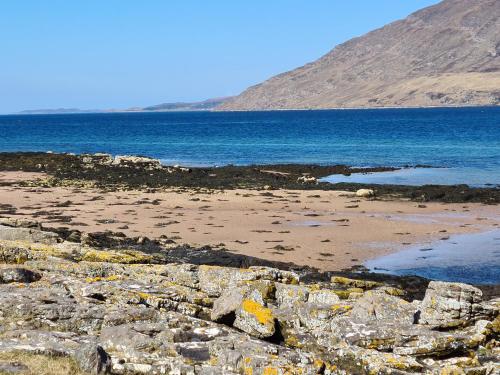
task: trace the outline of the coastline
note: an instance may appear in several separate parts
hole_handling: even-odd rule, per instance
[[[166,236],[174,243],[217,249],[276,262],[288,262],[327,271],[362,268],[365,261],[399,251],[408,246],[440,240],[446,241],[451,235],[484,231],[498,226],[498,200],[500,189],[431,186],[423,187],[318,183],[316,176],[335,173],[353,173],[366,171],[345,166],[326,166],[288,165],[237,167],[231,166],[216,168],[188,168],[163,166],[157,160],[140,157],[125,158],[115,165],[109,155],[79,155],[36,153],[2,153],[0,157],[1,216],[42,221],[46,227],[66,227],[68,231],[95,233],[108,231],[129,236],[143,236],[154,239]],[[361,187],[375,189],[376,197],[357,197],[354,192]],[[311,181],[299,180],[305,175]],[[387,167],[375,170],[392,170]]]
[[[188,110],[184,109],[176,110],[88,110],[84,110],[72,112],[42,112],[37,112],[37,110],[33,110],[33,113],[22,113],[26,111],[7,113],[0,114],[0,116],[22,116],[51,115],[92,114],[114,114],[147,113],[169,113],[192,112],[209,112],[222,113],[226,112],[230,113],[247,112],[275,112],[289,111],[293,112],[302,111],[325,111],[348,110],[374,110],[397,109],[438,109],[481,108],[496,108],[500,107],[500,104],[480,105],[474,104],[466,105],[462,104],[460,105],[447,105],[425,106],[385,106],[363,107],[346,107],[312,108],[288,108],[278,109],[280,108],[267,109],[263,108],[259,109],[233,110],[221,109],[208,109]]]

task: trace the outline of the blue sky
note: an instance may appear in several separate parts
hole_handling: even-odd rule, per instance
[[[0,113],[16,112],[25,109],[69,107],[92,109],[143,106],[173,101],[191,101],[236,94],[253,84],[316,59],[338,44],[395,20],[423,7],[437,3],[437,0],[209,0],[17,0],[0,2]]]

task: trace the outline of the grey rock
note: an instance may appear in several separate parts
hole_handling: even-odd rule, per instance
[[[468,284],[433,281],[431,281],[421,304],[419,323],[438,328],[448,328],[460,326],[466,324],[476,316],[480,307],[479,303],[482,301],[482,291]]]
[[[241,307],[243,300],[245,296],[245,291],[241,288],[232,288],[222,293],[220,297],[214,301],[214,304],[211,313],[211,319],[214,321],[218,321],[224,318],[234,314]]]
[[[9,283],[16,282],[29,283],[34,282],[40,280],[41,276],[39,273],[23,268],[0,268],[0,283]]]
[[[238,328],[254,337],[261,338],[267,338],[273,336],[276,331],[276,320],[272,310],[253,300],[249,299],[244,299],[240,307],[236,312],[236,318],[234,322],[234,327]]]
[[[54,244],[60,241],[59,236],[55,233],[43,231],[37,229],[16,227],[12,227],[0,225],[0,240],[15,241],[22,241],[39,243],[48,244],[46,245]]]
[[[414,305],[400,298],[389,295],[382,291],[366,291],[362,297],[356,300],[350,315],[352,319],[359,322],[372,321],[387,321],[395,323],[409,324],[413,324],[415,319],[416,309]]]
[[[323,305],[332,305],[336,304],[340,302],[340,298],[333,290],[325,289],[319,290],[313,290],[309,292],[308,303]]]
[[[445,356],[457,352],[463,351],[466,347],[466,338],[464,335],[433,331],[426,331],[415,328],[416,329],[403,331],[396,338],[393,351],[397,355],[416,356]]]
[[[73,357],[79,366],[81,370],[93,375],[110,374],[112,366],[111,359],[107,352],[99,345],[94,343],[90,343],[80,347],[75,353]]]
[[[0,362],[0,374],[6,375],[15,374],[21,374],[25,373],[30,370],[29,369],[28,367],[20,363],[14,362]]]
[[[292,306],[307,301],[309,296],[309,288],[299,285],[291,285],[279,283],[276,283],[276,290],[275,294],[277,303],[280,306]]]

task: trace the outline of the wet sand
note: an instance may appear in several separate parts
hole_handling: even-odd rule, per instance
[[[87,232],[111,230],[125,233],[130,236],[146,236],[154,239],[164,234],[179,243],[201,246],[223,247],[231,251],[276,261],[282,261],[311,266],[326,270],[339,270],[361,264],[366,260],[397,251],[413,244],[423,244],[437,240],[447,241],[450,235],[483,231],[498,228],[500,215],[498,206],[470,203],[466,204],[428,203],[423,204],[401,200],[386,201],[357,198],[351,192],[303,190],[231,190],[219,191],[173,188],[151,193],[139,190],[106,192],[93,189],[24,187],[5,184],[45,176],[41,173],[11,172],[0,172],[0,217],[30,218],[38,220],[46,226],[67,227]]]

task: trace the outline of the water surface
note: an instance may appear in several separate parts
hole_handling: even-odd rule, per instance
[[[305,111],[133,113],[50,115],[24,115],[0,116],[0,151],[46,151],[84,153],[103,152],[114,154],[141,154],[161,159],[166,163],[177,163],[195,166],[203,165],[294,163],[341,164],[356,166],[399,166],[423,164],[451,168],[456,172],[472,178],[479,183],[499,183],[500,169],[500,107],[456,108]]]
[[[364,265],[372,271],[400,275],[416,275],[431,279],[478,284],[500,284],[500,229],[480,233],[468,234],[460,234],[452,236],[447,240],[439,240],[430,244],[411,246],[402,251],[368,261]]]

